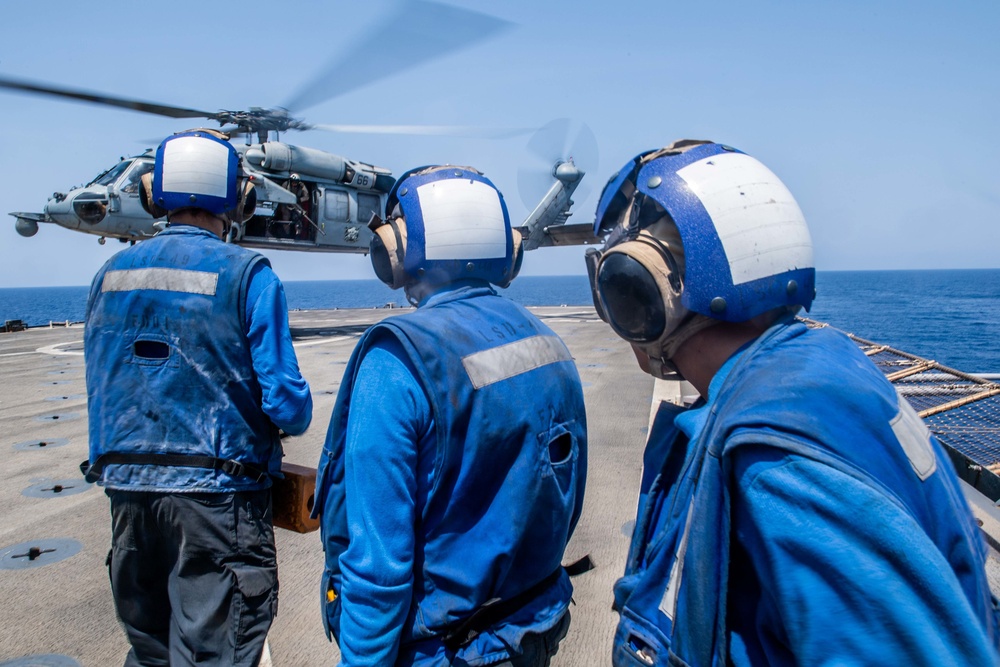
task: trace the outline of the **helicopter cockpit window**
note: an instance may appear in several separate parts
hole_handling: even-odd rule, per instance
[[[130,160],[123,160],[107,171],[100,175],[88,185],[101,185],[106,186],[111,184],[116,181],[133,162]]]
[[[124,193],[134,194],[138,194],[140,186],[140,180],[143,175],[152,171],[155,164],[151,161],[134,161],[133,168],[129,170],[120,187],[120,191]]]
[[[347,221],[349,218],[349,197],[346,191],[327,189],[324,195],[324,217],[329,220],[336,221]]]
[[[368,193],[358,192],[357,196],[358,202],[358,212],[357,221],[366,221],[370,220],[373,214],[382,216],[381,205],[381,201],[379,196]]]

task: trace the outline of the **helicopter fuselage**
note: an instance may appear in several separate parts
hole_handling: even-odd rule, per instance
[[[242,153],[244,167],[257,187],[258,203],[255,215],[243,225],[234,227],[231,240],[247,247],[287,249],[324,252],[367,252],[371,235],[367,225],[373,213],[381,215],[387,195],[395,181],[388,169],[348,159],[320,150],[273,141],[236,148]]]
[[[371,233],[366,226],[373,213],[381,214],[387,194],[395,182],[389,170],[319,150],[271,141],[255,144],[235,146],[242,156],[244,169],[257,189],[258,204],[254,216],[245,223],[233,227],[228,240],[249,247],[325,252],[367,252]],[[139,199],[140,177],[153,169],[154,153],[148,150],[141,155],[125,158],[85,186],[73,188],[66,193],[54,193],[41,213],[11,212],[16,219],[16,230],[28,238],[38,232],[38,223],[52,223],[72,230],[99,236],[102,244],[106,238],[134,241],[152,237],[167,221],[154,218],[143,209]]]
[[[319,252],[367,253],[372,233],[367,226],[373,214],[382,215],[388,194],[395,181],[389,170],[316,149],[273,141],[251,144],[233,144],[242,157],[243,169],[256,188],[257,206],[250,220],[232,226],[226,241],[253,248]],[[26,237],[35,236],[41,223],[55,224],[71,230],[96,235],[102,245],[108,237],[134,243],[155,235],[168,223],[164,218],[156,219],[144,210],[140,201],[140,178],[154,169],[155,155],[151,148],[140,155],[125,158],[86,185],[61,193],[54,193],[41,213],[14,212],[16,232]],[[567,225],[572,197],[584,174],[571,159],[557,161],[549,173],[555,181],[519,228],[526,250],[561,245],[597,243],[591,224]]]

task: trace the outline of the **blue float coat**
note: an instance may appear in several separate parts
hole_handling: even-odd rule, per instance
[[[288,327],[287,308],[282,286],[263,256],[223,242],[211,232],[189,225],[173,225],[157,236],[113,256],[98,273],[91,288],[85,337],[90,428],[90,455],[92,462],[105,452],[193,454],[240,460],[279,475],[282,453],[276,428],[295,435],[304,431],[311,421],[312,401],[309,389],[299,370]],[[102,481],[107,488],[152,491],[210,491],[265,488],[271,484],[208,469],[129,464],[107,466]],[[170,355],[163,359],[144,357],[133,347],[137,341],[162,342]],[[125,282],[114,289],[102,288],[109,271],[117,271]],[[210,277],[209,288],[197,281]]]
[[[340,646],[344,665],[447,665],[457,658],[472,666],[504,660],[526,632],[546,630],[559,620],[568,604],[572,588],[565,574],[538,598],[452,655],[435,635],[437,629],[466,615],[492,597],[512,597],[555,570],[581,511],[586,459],[582,389],[572,360],[551,363],[479,390],[447,388],[446,379],[429,370],[438,359],[451,377],[464,376],[461,351],[490,349],[534,335],[555,336],[534,317],[485,286],[452,285],[431,296],[416,313],[389,319],[367,332],[348,365],[320,468],[317,508],[322,509],[327,565],[323,594],[332,588],[338,599],[326,605],[324,617]],[[547,461],[547,442],[562,429],[574,439],[571,459],[555,467]],[[482,419],[490,405],[497,422],[461,424],[470,414]],[[436,341],[427,339],[413,323],[417,320],[440,333]],[[456,343],[470,330],[480,339]],[[443,444],[439,435],[449,433],[450,445]],[[469,408],[485,397],[482,408]]]
[[[808,331],[803,325],[781,323],[730,360],[713,378],[706,406],[680,414],[669,407],[660,409],[647,447],[639,513],[625,578],[616,584],[616,607],[622,615],[615,641],[614,665],[642,665],[639,651],[665,666],[671,653],[693,666],[722,665],[985,665],[996,664],[997,616],[984,574],[984,546],[945,452],[874,365],[845,336],[829,330]]]

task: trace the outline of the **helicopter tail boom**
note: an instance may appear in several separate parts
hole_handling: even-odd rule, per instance
[[[521,231],[524,238],[524,249],[529,250],[556,245],[584,244],[597,242],[592,233],[585,237],[581,237],[577,228],[572,234],[559,234],[567,227],[566,222],[571,214],[570,210],[573,204],[572,196],[583,178],[585,172],[577,167],[571,158],[557,163],[553,168],[552,173],[556,180],[522,224]]]

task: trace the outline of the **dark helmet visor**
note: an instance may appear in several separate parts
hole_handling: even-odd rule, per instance
[[[625,254],[616,253],[604,258],[597,277],[597,286],[604,312],[611,327],[628,342],[647,343],[656,341],[663,335],[666,325],[666,313],[662,295],[653,276],[635,259]]]

